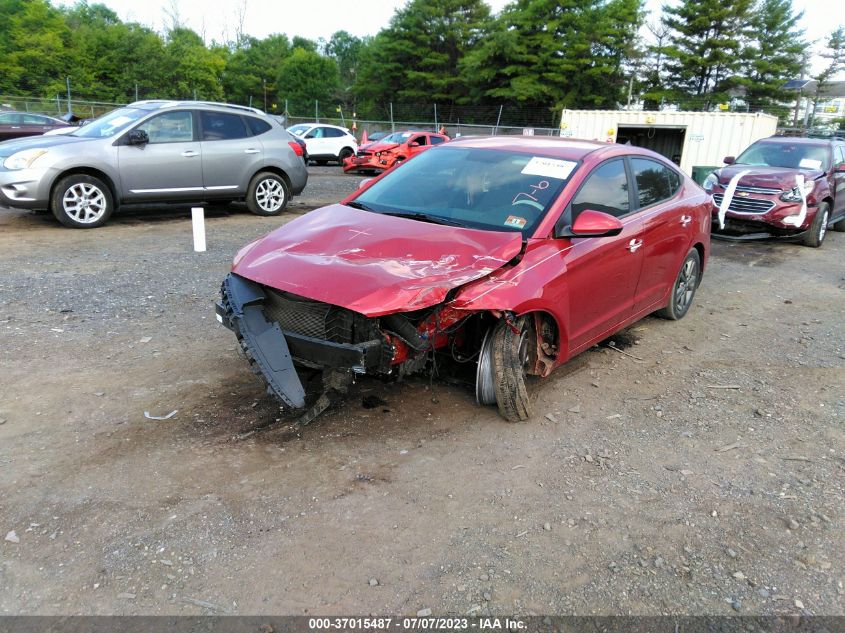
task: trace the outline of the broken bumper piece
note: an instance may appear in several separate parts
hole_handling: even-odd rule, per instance
[[[308,366],[362,373],[378,368],[382,361],[383,343],[380,339],[352,344],[344,344],[316,338],[282,329],[277,322],[267,318],[263,307],[268,297],[261,286],[231,272],[224,281],[221,290],[221,301],[216,304],[216,313],[219,321],[235,333],[246,356],[266,381],[269,390],[291,409],[302,409],[305,405],[305,391],[296,369],[295,360]]]

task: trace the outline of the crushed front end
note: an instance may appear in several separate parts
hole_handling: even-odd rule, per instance
[[[224,326],[233,331],[254,372],[266,383],[268,392],[276,396],[288,412],[304,414],[299,422],[308,422],[338,399],[358,375],[399,377],[423,371],[435,350],[451,348],[453,354],[461,354],[455,347],[463,347],[466,338],[465,325],[474,312],[449,308],[443,305],[413,312],[369,317],[349,309],[302,297],[251,281],[231,272],[221,286],[221,299],[216,305],[217,318]]]

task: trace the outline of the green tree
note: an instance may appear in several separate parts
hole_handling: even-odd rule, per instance
[[[743,62],[741,54],[742,43],[747,37],[751,18],[752,0],[734,0],[727,2],[720,0],[683,0],[678,6],[664,6],[664,23],[673,31],[666,52],[668,59],[667,68],[668,86],[673,92],[674,98],[686,109],[708,109],[715,104],[728,98],[728,90],[735,86]]]
[[[364,46],[360,52],[356,81],[353,91],[360,100],[385,112],[389,102],[437,103],[441,104],[468,103],[471,92],[465,78],[455,72],[461,59],[481,42],[490,20],[490,9],[482,0],[411,0],[406,6],[395,13],[389,25]]]
[[[288,110],[296,116],[309,116],[314,110],[316,101],[320,102],[320,111],[327,111],[334,98],[338,84],[338,70],[334,61],[316,52],[296,47],[281,65],[277,83],[279,91],[279,104],[287,100]]]
[[[342,30],[333,34],[323,47],[325,54],[334,60],[338,67],[339,87],[338,98],[347,107],[352,106],[354,102],[352,91],[355,80],[360,53],[366,41]]]
[[[0,0],[0,25],[0,88],[4,91],[51,96],[64,91],[65,79],[72,67],[69,46],[71,34],[62,14],[45,0]]]
[[[616,107],[623,96],[626,85],[624,63],[633,56],[638,29],[642,21],[642,0],[516,0],[505,8],[477,48],[466,56],[461,65],[462,74],[473,87],[476,102],[514,102],[527,107],[547,109],[549,116],[552,110],[568,107]],[[540,124],[548,124],[547,115],[540,113]]]
[[[223,76],[223,86],[227,100],[235,103],[248,104],[251,98],[254,106],[265,108],[264,96],[267,96],[266,109],[273,111],[278,88],[277,81],[283,62],[291,54],[291,44],[285,35],[275,34],[261,40],[250,37],[242,38],[242,44],[229,56]]]
[[[225,57],[222,51],[207,48],[198,34],[188,28],[176,28],[169,32],[164,52],[165,66],[162,88],[167,90],[169,98],[182,99],[191,99],[195,94],[198,99],[207,100],[223,100],[223,91],[220,79],[225,66]]]
[[[792,0],[761,0],[754,10],[751,23],[753,38],[745,48],[743,54],[746,70],[738,81],[746,90],[745,100],[753,110],[765,110],[781,116],[785,114],[787,110],[777,104],[790,100],[781,87],[789,80],[798,76],[801,71],[804,51],[807,45],[803,38],[803,31],[796,26],[803,14],[793,12]]]

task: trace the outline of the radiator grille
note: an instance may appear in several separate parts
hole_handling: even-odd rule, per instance
[[[729,206],[729,210],[736,213],[759,214],[765,213],[771,210],[776,205],[771,200],[767,200],[754,198],[733,197]],[[713,200],[716,207],[720,207],[723,200],[723,194],[713,194]]]

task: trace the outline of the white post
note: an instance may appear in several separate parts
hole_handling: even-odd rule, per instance
[[[192,216],[192,221],[194,248],[195,252],[206,252],[206,240],[204,218],[204,208],[191,208]]]

